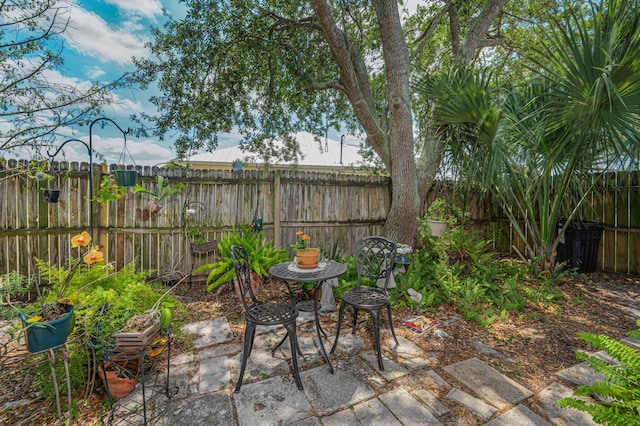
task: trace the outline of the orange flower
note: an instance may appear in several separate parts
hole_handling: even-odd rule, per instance
[[[306,241],[310,240],[310,237],[307,235],[302,235],[301,239],[304,241]]]
[[[305,233],[302,231],[297,231],[296,234],[297,236],[301,236]]]
[[[104,261],[103,260],[103,253],[99,251],[99,250],[98,246],[93,246],[89,252],[83,258],[84,262],[89,265],[92,265],[98,262]]]
[[[88,232],[84,231],[83,232],[75,236],[71,239],[71,244],[72,248],[84,247],[88,245],[91,241],[91,237]]]

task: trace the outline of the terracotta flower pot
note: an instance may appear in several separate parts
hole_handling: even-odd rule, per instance
[[[433,220],[428,220],[428,221],[432,236],[437,237],[443,236],[442,235],[443,231],[447,229],[447,223],[443,221]]]
[[[136,379],[132,378],[126,378],[118,377],[115,371],[108,370],[110,363],[105,363],[104,368],[98,368],[98,374],[111,398],[121,398],[132,392],[136,384]]]
[[[296,254],[296,266],[302,269],[312,269],[318,267],[318,259],[320,252],[319,248],[309,248],[305,251],[298,251]]]

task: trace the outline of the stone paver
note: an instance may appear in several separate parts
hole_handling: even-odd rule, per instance
[[[416,397],[425,407],[432,414],[437,417],[443,417],[449,414],[450,410],[436,398],[436,396],[428,390],[423,388],[419,388],[411,390],[412,395]]]
[[[230,396],[227,392],[215,392],[211,394],[198,396],[194,398],[172,401],[168,409],[159,422],[154,422],[153,425],[174,426],[213,425],[227,426],[234,424],[233,408]]]
[[[225,342],[231,339],[233,335],[225,316],[186,325],[181,328],[183,332],[196,335],[197,337],[194,341],[194,348],[199,349]]]
[[[558,383],[552,383],[551,385],[538,394],[538,402],[543,412],[550,420],[554,425],[571,426],[591,426],[598,425],[593,420],[590,415],[584,412],[571,408],[560,407],[556,401],[573,395],[573,389]]]
[[[354,374],[353,370],[336,366],[335,373],[331,375],[326,366],[322,365],[306,371],[301,374],[304,389],[304,393],[308,398],[311,404],[318,414],[325,415],[343,408],[345,408],[375,396],[374,390],[364,381]]]
[[[441,425],[437,418],[427,410],[427,408],[414,398],[410,393],[403,389],[397,389],[383,394],[378,397],[401,422],[405,425],[415,424],[430,425]]]
[[[477,398],[476,398],[457,388],[452,388],[450,392],[446,396],[446,398],[456,401],[460,403],[482,419],[487,420],[491,418],[498,410],[494,407]]]
[[[444,367],[445,371],[470,388],[480,397],[492,405],[501,410],[506,408],[510,405],[515,405],[519,402],[533,395],[533,392],[489,366],[476,358],[473,358]]]
[[[393,414],[388,408],[388,407],[379,400],[375,398],[354,406],[354,413],[361,425],[389,426],[402,426],[402,424]]]
[[[600,381],[605,379],[605,377],[602,373],[598,373],[585,361],[556,373],[556,376],[576,386],[583,385],[589,385],[596,381]]]
[[[360,352],[360,356],[375,370],[388,381],[392,381],[398,378],[409,374],[409,371],[401,365],[397,363],[393,360],[388,358],[383,354],[382,359],[384,367],[384,371],[378,371],[378,364],[376,352],[372,350],[368,350]]]
[[[238,422],[242,426],[288,424],[309,417],[311,412],[311,405],[303,392],[298,390],[292,378],[277,376],[265,380],[243,385],[239,392],[233,395],[237,411]]]
[[[518,405],[518,406],[510,410],[491,421],[484,426],[550,426],[552,425],[527,407],[523,405]]]

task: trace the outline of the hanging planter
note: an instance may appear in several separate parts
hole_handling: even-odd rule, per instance
[[[22,323],[25,328],[25,333],[28,351],[32,353],[42,352],[61,345],[65,343],[72,327],[72,320],[74,311],[74,307],[69,305],[67,313],[64,317],[47,322],[42,323],[29,321],[21,311],[19,313]]]
[[[43,199],[48,203],[58,203],[61,191],[60,189],[46,189],[42,191],[42,193]]]
[[[127,187],[131,187],[136,185],[138,172],[135,170],[116,170],[114,171],[116,183],[119,186]]]
[[[118,186],[129,187],[135,186],[137,180],[138,172],[135,170],[118,169],[114,171],[115,179]],[[118,160],[118,164],[121,165],[126,161],[127,154],[135,166],[135,162],[128,149],[127,144],[126,131],[124,134],[124,142],[122,151],[120,156]]]

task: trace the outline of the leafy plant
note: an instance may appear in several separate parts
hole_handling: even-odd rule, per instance
[[[231,256],[231,246],[236,245],[242,246],[247,252],[250,270],[261,276],[266,276],[270,267],[276,264],[290,259],[287,256],[287,250],[277,248],[272,241],[263,240],[261,232],[254,233],[251,227],[242,224],[240,233],[237,232],[235,226],[230,233],[222,238],[218,243],[218,249],[221,255],[221,260],[216,262],[204,265],[193,271],[196,273],[209,271],[207,282],[209,291],[213,290],[219,286],[234,279],[235,273]]]
[[[94,200],[102,204],[107,203],[111,201],[115,201],[123,197],[125,193],[125,188],[121,186],[118,186],[113,176],[114,175],[104,175],[101,182],[98,190],[95,195]]]
[[[595,356],[588,355],[584,352],[579,352],[576,357],[580,360],[585,360],[600,373],[604,374],[606,380],[595,382],[591,385],[578,386],[574,391],[574,396],[557,401],[561,407],[571,407],[589,413],[595,422],[605,425],[618,425],[622,426],[637,424],[640,417],[640,352],[616,340],[604,335],[595,335],[591,333],[579,333],[579,338],[599,350],[603,350],[620,362],[620,365],[614,365]],[[630,337],[640,338],[640,329],[629,333]],[[576,398],[577,397],[594,397],[588,400]],[[636,323],[640,328],[640,319]]]
[[[185,185],[181,183],[171,186],[169,184],[169,179],[164,177],[158,174],[155,179],[156,187],[155,192],[146,189],[139,184],[138,184],[133,188],[133,192],[137,193],[141,193],[149,195],[155,202],[159,202],[173,195],[178,195],[184,187]]]

